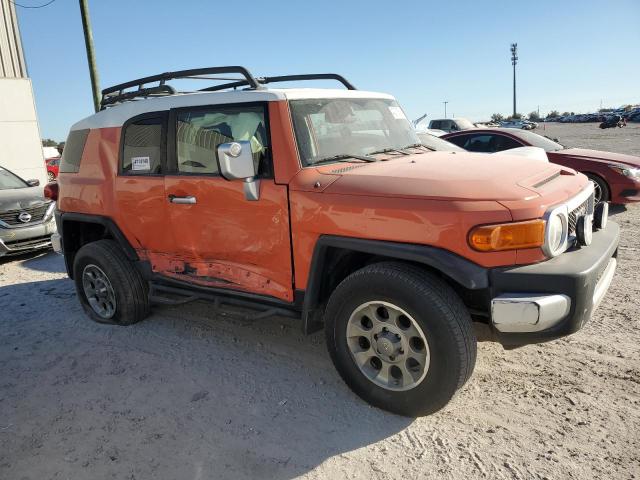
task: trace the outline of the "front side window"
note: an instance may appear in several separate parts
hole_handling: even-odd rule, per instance
[[[256,169],[259,175],[267,173],[268,169],[267,161],[269,145],[265,117],[265,108],[261,105],[247,105],[245,106],[223,106],[192,110],[178,111],[176,121],[176,151],[177,169],[179,173],[204,174],[219,174],[217,154],[217,149],[221,144],[236,141],[249,141],[250,143]]]
[[[163,140],[165,119],[162,115],[157,117],[151,117],[135,119],[125,127],[123,144],[122,167],[122,173],[129,175],[156,175],[162,173],[163,153]]]
[[[415,131],[399,106],[394,100],[374,98],[339,98],[337,99],[315,99],[291,100],[290,106],[299,152],[303,166],[310,166],[336,157],[354,155],[367,155],[388,149],[398,149],[421,143]]]

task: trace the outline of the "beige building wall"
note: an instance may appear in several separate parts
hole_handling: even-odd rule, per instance
[[[25,179],[38,179],[43,186],[47,179],[31,82],[27,74],[14,4],[6,0],[0,0],[0,165],[12,171]]]
[[[43,186],[47,180],[39,130],[30,79],[26,78],[13,79],[0,78],[0,165],[10,170],[25,179],[37,178]]]

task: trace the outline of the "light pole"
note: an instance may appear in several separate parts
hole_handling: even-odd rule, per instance
[[[518,58],[517,53],[517,43],[511,43],[511,60],[513,67],[513,118],[516,114],[516,66]]]
[[[97,70],[94,49],[92,32],[88,8],[87,0],[79,0],[81,16],[84,34],[85,44],[90,75],[92,88],[94,107],[95,111],[98,112],[100,108],[101,94],[99,87],[99,78]]]
[[[446,101],[441,102],[444,104],[444,117],[447,118],[447,104],[450,102]]]

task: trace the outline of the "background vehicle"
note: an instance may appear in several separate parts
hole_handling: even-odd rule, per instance
[[[424,132],[418,132],[417,134],[422,144],[434,151],[449,151],[464,152],[465,150],[450,142],[442,139],[437,136]]]
[[[475,125],[466,118],[453,118],[451,119],[437,119],[429,121],[429,129],[442,130],[446,132],[451,132],[471,129],[475,129]]]
[[[510,121],[504,121],[500,123],[500,128],[511,128],[518,129],[531,130],[536,127],[530,122],[526,122],[521,120],[512,120]]]
[[[217,67],[160,74],[104,89],[101,111],[73,125],[60,164],[58,207],[58,233],[53,236],[55,249],[64,252],[66,268],[88,317],[100,322],[128,325],[147,317],[152,302],[174,305],[201,298],[255,309],[254,319],[281,314],[301,319],[304,333],[324,329],[328,351],[339,373],[351,389],[371,404],[404,415],[425,415],[442,408],[472,375],[477,346],[471,316],[487,324],[499,342],[510,346],[547,341],[580,330],[604,295],[615,272],[619,226],[606,221],[606,204],[594,204],[592,184],[582,174],[538,160],[457,152],[435,152],[421,144],[411,123],[391,95],[359,91],[339,74],[255,77],[244,67]],[[341,82],[345,89],[271,89],[269,83],[332,78]],[[225,83],[178,94],[166,81],[199,76],[210,83],[218,74]],[[228,80],[230,74],[244,79]]]
[[[49,158],[45,160],[47,171],[48,181],[51,182],[56,180],[58,176],[59,172],[60,157],[56,157],[52,158]]]
[[[573,148],[568,148],[550,139],[531,132],[512,129],[480,129],[472,132],[463,132],[447,134],[443,138],[469,151],[490,153],[525,146],[534,146],[543,148],[551,162],[571,168],[583,173],[594,183],[596,201],[609,201],[615,204],[621,204],[640,201],[640,157],[629,155],[585,149]]]
[[[38,180],[32,180],[26,181],[0,166],[0,256],[18,254],[41,249],[49,248],[51,244],[51,234],[55,232],[55,224],[54,215],[55,203],[44,198]]]
[[[599,126],[600,129],[614,128],[618,127],[621,128],[626,125],[623,119],[620,115],[612,115],[614,116],[607,117]]]

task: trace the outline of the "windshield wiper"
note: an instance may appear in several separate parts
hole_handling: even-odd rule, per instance
[[[402,147],[403,149],[414,148],[418,148],[423,147],[429,149],[429,147],[421,143],[414,143],[416,144],[412,144]]]
[[[325,157],[312,163],[316,165],[324,163],[335,162],[349,162],[349,159],[354,159],[359,160],[370,163],[372,162],[376,162],[377,160],[369,156],[365,156],[350,154],[340,154],[329,157]]]
[[[409,155],[409,153],[402,150],[403,149],[397,148],[386,148],[384,149],[383,149],[371,152],[370,153],[369,155],[382,154],[391,152],[395,152],[399,153],[403,155]]]

